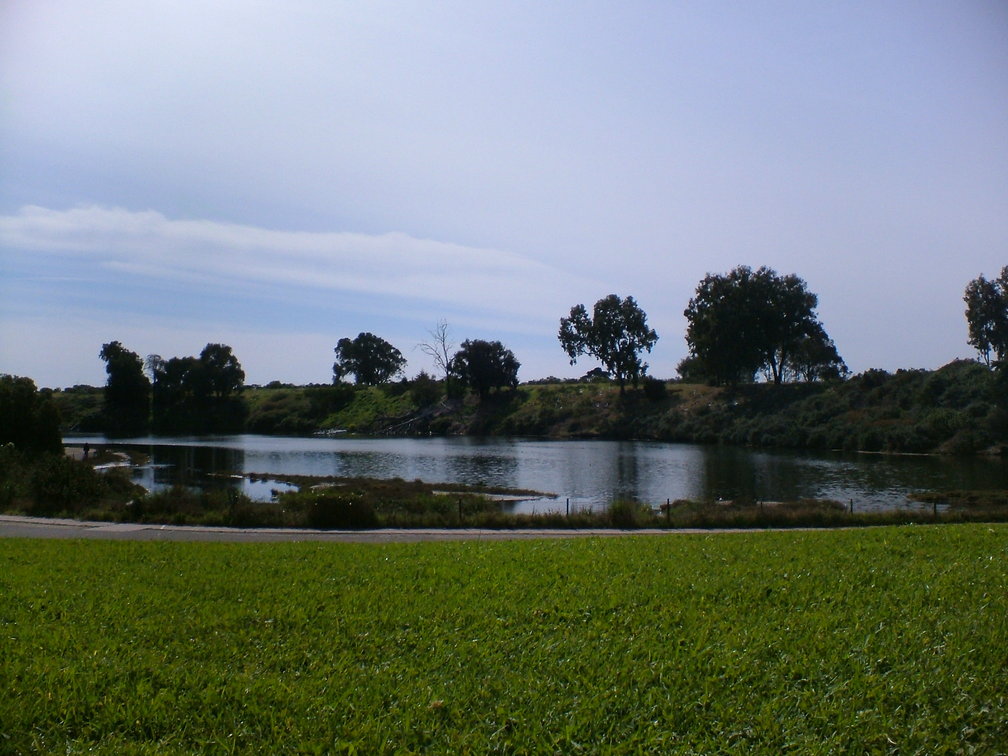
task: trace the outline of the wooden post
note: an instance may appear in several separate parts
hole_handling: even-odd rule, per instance
[[[566,516],[569,518],[570,513],[569,498],[567,498],[566,501]]]

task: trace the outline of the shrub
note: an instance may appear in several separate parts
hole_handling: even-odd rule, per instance
[[[666,383],[659,379],[649,376],[644,378],[643,383],[643,392],[647,399],[654,401],[658,401],[665,398],[667,393]]]
[[[857,448],[866,451],[881,451],[885,445],[885,439],[883,433],[877,428],[871,427],[863,430],[859,435],[857,441]]]
[[[959,430],[969,425],[969,418],[963,413],[954,409],[940,408],[930,410],[924,416],[922,421],[923,429],[933,440],[943,440],[952,437]]]
[[[305,523],[308,527],[320,529],[364,529],[376,527],[378,523],[374,507],[363,499],[360,495],[343,491],[323,490],[288,495],[282,502],[296,501],[303,507]]]
[[[422,370],[413,380],[410,385],[410,393],[413,403],[418,407],[422,408],[433,404],[439,400],[442,394],[442,389],[441,382],[436,380],[430,375]]]
[[[21,450],[33,453],[59,453],[62,449],[59,412],[51,397],[51,392],[37,390],[32,379],[2,374],[0,378],[0,445],[8,443]]]
[[[33,501],[28,513],[35,515],[49,515],[61,512],[71,513],[96,502],[101,496],[105,488],[99,474],[89,465],[61,455],[46,455],[38,460],[32,470],[29,487]]]
[[[653,518],[650,507],[635,501],[616,501],[608,508],[608,516],[612,527],[623,529],[634,529],[644,527],[650,524]]]

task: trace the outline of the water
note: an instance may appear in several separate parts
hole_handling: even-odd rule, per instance
[[[888,509],[911,506],[906,497],[912,491],[944,489],[1008,489],[1008,462],[1002,459],[850,454],[811,454],[726,447],[629,441],[444,438],[330,438],[241,435],[209,437],[154,437],[109,441],[91,436],[67,437],[64,443],[136,449],[150,456],[151,464],[134,471],[138,482],[152,490],[178,483],[195,486],[233,486],[260,500],[269,500],[272,490],[287,488],[267,477],[280,474],[416,479],[432,483],[451,482],[528,489],[554,494],[556,498],[533,499],[516,504],[513,511],[524,512],[566,509],[602,509],[615,499],[636,499],[656,506],[668,499],[719,499],[752,498],[772,501],[805,498],[825,498],[854,503],[856,509]],[[266,476],[266,481],[235,477],[251,473]]]

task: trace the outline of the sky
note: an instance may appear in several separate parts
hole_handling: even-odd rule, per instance
[[[41,386],[103,385],[102,344],[116,339],[140,355],[194,356],[210,341],[231,344],[250,382],[330,382],[336,341],[368,330],[391,342],[408,358],[407,375],[434,368],[417,346],[443,318],[456,347],[464,339],[501,340],[521,361],[520,380],[581,375],[599,364],[585,357],[572,367],[556,339],[560,318],[611,293],[635,298],[660,336],[648,360],[651,375],[670,378],[687,351],[683,312],[702,277],[745,265],[798,274],[819,298],[817,314],[851,370],[928,368],[976,355],[968,345],[962,291],[978,275],[993,277],[1008,263],[1008,3],[998,0],[819,2],[596,2],[334,2],[330,0],[0,0],[0,373],[30,376]]]

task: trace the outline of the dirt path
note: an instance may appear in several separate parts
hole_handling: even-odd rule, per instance
[[[38,518],[0,515],[0,538],[94,539],[119,540],[240,542],[281,542],[312,541],[373,543],[439,541],[545,539],[726,532],[742,532],[691,529],[673,530],[638,530],[630,531],[611,529],[569,530],[565,529],[523,530],[451,529],[388,529],[364,531],[325,531],[301,529],[241,529],[237,528],[115,523]]]

